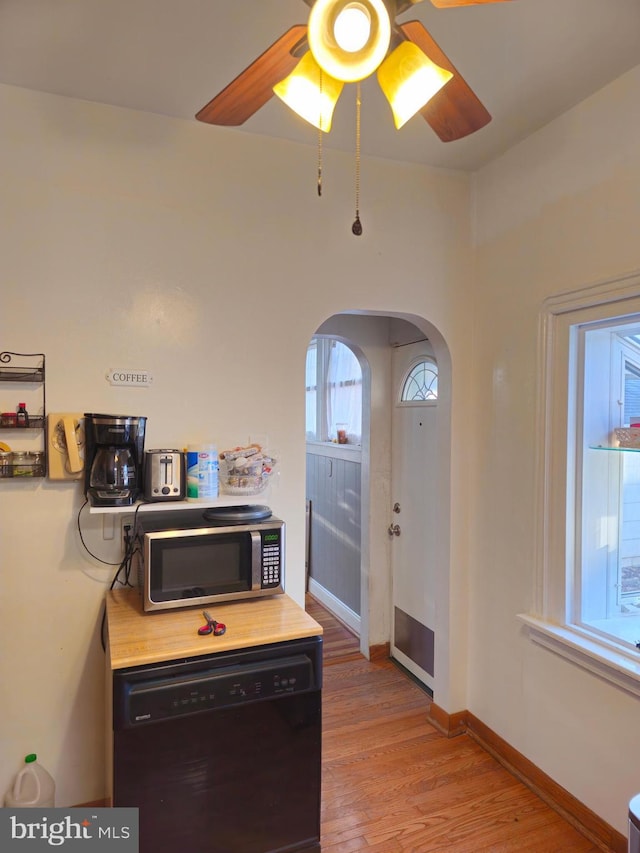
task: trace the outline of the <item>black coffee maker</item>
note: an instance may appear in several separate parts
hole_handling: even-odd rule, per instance
[[[143,466],[146,417],[85,413],[85,493],[92,506],[128,506],[134,504],[143,488]]]

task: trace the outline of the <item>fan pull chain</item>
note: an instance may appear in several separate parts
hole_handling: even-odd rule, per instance
[[[358,80],[356,91],[356,149],[355,178],[355,212],[356,216],[352,226],[352,233],[357,236],[362,235],[363,230],[359,215],[360,193],[360,127],[361,105],[361,86]]]
[[[322,196],[322,131],[318,128],[318,138],[317,181],[317,192],[318,196]]]
[[[317,159],[317,193],[320,198],[322,195],[322,174],[323,156],[322,123],[322,107],[320,107],[320,113],[318,125],[318,136]],[[322,105],[323,79],[323,70],[320,68],[319,83],[320,98],[319,101]]]

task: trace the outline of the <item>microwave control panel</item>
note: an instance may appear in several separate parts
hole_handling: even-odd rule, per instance
[[[270,530],[262,533],[262,575],[261,584],[262,588],[271,588],[279,587],[282,582],[282,539],[279,531]]]

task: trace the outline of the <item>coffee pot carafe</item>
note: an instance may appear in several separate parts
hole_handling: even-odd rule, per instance
[[[126,506],[134,504],[143,488],[143,460],[146,417],[85,413],[85,439],[86,443],[85,492],[92,506]]]
[[[124,489],[135,488],[136,482],[136,468],[134,456],[130,449],[126,447],[109,446],[98,448],[92,466],[90,481],[90,488],[107,489],[111,488]]]

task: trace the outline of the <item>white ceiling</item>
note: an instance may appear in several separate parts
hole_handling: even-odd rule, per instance
[[[309,9],[302,0],[0,0],[0,82],[87,100],[193,120],[196,112],[294,23],[306,23]],[[525,0],[438,10],[427,0],[400,16],[402,21],[419,18],[493,116],[491,124],[465,139],[443,144],[419,115],[398,132],[394,129],[391,114],[374,78],[364,81],[362,99],[362,152],[369,155],[473,171],[640,62],[640,0]],[[247,132],[282,137],[315,145],[317,134],[275,97],[241,128],[224,130],[230,133]],[[355,85],[347,85],[338,104],[331,133],[324,137],[324,146],[354,151]]]

